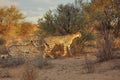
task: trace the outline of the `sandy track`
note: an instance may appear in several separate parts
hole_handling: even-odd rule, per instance
[[[44,69],[37,69],[38,73],[38,77],[37,80],[119,80],[120,76],[120,70],[117,69],[115,70],[112,69],[115,64],[120,63],[120,59],[113,60],[98,64],[95,65],[95,71],[96,72],[87,74],[83,73],[84,71],[84,69],[82,68],[84,61],[83,59],[67,58],[63,59],[60,59],[50,60],[51,64],[51,66],[43,68]],[[16,68],[10,68],[9,70],[10,74],[11,72],[12,78],[1,78],[0,80],[21,80],[20,78],[22,74],[22,72],[23,66],[20,66]]]
[[[98,64],[94,65],[97,67],[95,67],[95,71],[94,73],[86,74],[83,73],[84,71],[82,67],[84,62],[84,60],[80,59],[75,59],[70,58],[66,59],[59,59],[51,61],[51,62],[53,66],[53,68],[49,69],[42,69],[39,74],[40,77],[41,75],[40,80],[119,80],[120,76],[120,72],[119,72],[120,70],[109,70],[113,67],[111,66],[109,66],[109,65],[113,65],[111,64],[113,63],[109,64],[109,62],[105,63],[102,64],[105,64],[105,68],[107,69],[104,69],[104,65]],[[104,70],[101,72],[100,72],[101,70],[100,69]],[[108,65],[107,67],[107,63]]]

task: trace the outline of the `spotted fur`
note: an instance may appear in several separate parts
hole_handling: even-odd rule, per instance
[[[61,56],[65,56],[68,55],[67,52],[67,47],[69,51],[70,50],[70,46],[75,38],[79,37],[80,38],[81,37],[81,33],[77,32],[78,33],[72,34],[61,36],[51,36],[44,39],[44,44],[45,48],[43,56],[45,59],[47,55],[48,56],[52,58],[54,58],[54,56],[51,52],[55,46],[56,45],[61,45],[61,43],[64,47],[64,54]],[[71,52],[70,55],[72,55]]]

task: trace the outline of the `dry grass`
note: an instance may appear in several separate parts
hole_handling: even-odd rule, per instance
[[[100,41],[99,40],[98,49],[98,54],[97,52],[96,56],[98,60],[98,62],[101,62],[113,59],[114,58],[114,54],[113,50],[114,46],[114,38],[112,38],[112,36],[106,33],[105,35],[105,39],[104,39]]]

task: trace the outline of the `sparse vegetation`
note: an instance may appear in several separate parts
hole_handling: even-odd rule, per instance
[[[104,40],[102,40],[102,44],[100,41],[99,45],[98,52],[96,55],[97,58],[99,62],[101,62],[109,60],[114,58],[114,52],[113,51],[114,45],[112,37],[111,39],[110,36],[108,38],[108,34],[106,38],[107,38],[104,43]],[[106,35],[106,34],[105,33],[105,35]]]

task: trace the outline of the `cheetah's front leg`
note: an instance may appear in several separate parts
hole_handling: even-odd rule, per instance
[[[44,58],[48,57],[47,56],[53,59],[54,59],[54,56],[51,54],[52,48],[48,47],[46,47],[45,50],[43,57]]]
[[[70,46],[68,46],[68,50],[71,57],[73,54],[71,52]]]
[[[51,55],[51,51],[45,51],[44,56],[43,54],[43,58],[46,58],[47,56],[53,59],[55,58],[53,57],[55,56]]]
[[[67,54],[67,48],[68,47],[64,46],[64,54],[61,56],[66,56]]]

